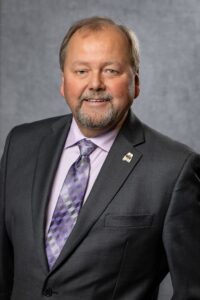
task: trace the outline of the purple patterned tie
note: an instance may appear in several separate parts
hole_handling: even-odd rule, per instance
[[[94,151],[97,146],[90,141],[85,139],[83,139],[77,143],[80,151],[80,155],[76,161],[72,165],[69,170],[64,182],[56,205],[46,239],[46,250],[49,267],[51,269],[60,253],[76,222],[88,184],[89,175],[90,167],[90,162],[89,155]]]

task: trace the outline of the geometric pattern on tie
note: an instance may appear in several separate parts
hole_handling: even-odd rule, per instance
[[[63,184],[52,218],[46,238],[46,251],[49,269],[51,269],[59,255],[63,247],[75,224],[80,210],[87,187],[89,178],[90,166],[90,160],[89,155],[95,150],[97,146],[90,141],[85,139],[83,139],[77,143],[80,151],[80,155],[77,160],[73,163],[68,172]]]

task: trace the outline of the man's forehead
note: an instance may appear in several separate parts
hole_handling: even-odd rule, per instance
[[[100,33],[111,34],[115,33],[120,36],[124,39],[127,40],[125,35],[123,31],[119,28],[116,26],[111,24],[101,25],[103,26],[96,28],[84,27],[80,28],[75,32],[74,33],[71,37],[69,41],[73,39],[78,37],[79,38],[84,38],[82,39],[92,36],[96,36]]]
[[[92,29],[87,27],[83,27],[77,30],[71,37],[66,48],[65,64],[70,62],[71,65],[73,62],[84,58],[84,63],[92,63],[92,60],[95,63],[99,62],[106,65],[113,64],[114,60],[116,65],[116,63],[130,63],[129,47],[130,47],[128,40],[124,32],[116,26],[110,25],[106,25],[108,26],[103,26],[97,29]],[[108,63],[108,61],[112,61],[112,63]]]
[[[121,32],[119,36],[119,30],[110,26],[110,27],[100,30],[96,31],[88,29],[84,30],[80,30],[76,32],[69,42],[66,51],[67,56],[66,57],[66,62],[68,56],[77,64],[85,63],[94,61],[102,60],[104,57],[104,62],[106,65],[119,63],[119,59],[122,59],[126,61],[129,56],[128,53],[128,43],[125,39]],[[82,60],[84,56],[85,60],[86,58],[86,62]],[[76,57],[82,57],[80,59]]]

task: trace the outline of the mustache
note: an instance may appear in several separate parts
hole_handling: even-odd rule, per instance
[[[86,93],[80,96],[79,100],[82,102],[82,101],[87,100],[100,100],[111,101],[113,98],[111,94],[103,92],[93,92],[89,93]]]

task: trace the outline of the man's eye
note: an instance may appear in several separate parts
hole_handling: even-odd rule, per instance
[[[119,74],[119,71],[115,69],[109,69],[111,68],[107,69],[106,68],[105,72],[112,75],[116,75]]]
[[[85,75],[87,72],[87,70],[76,70],[75,73],[79,75]]]

